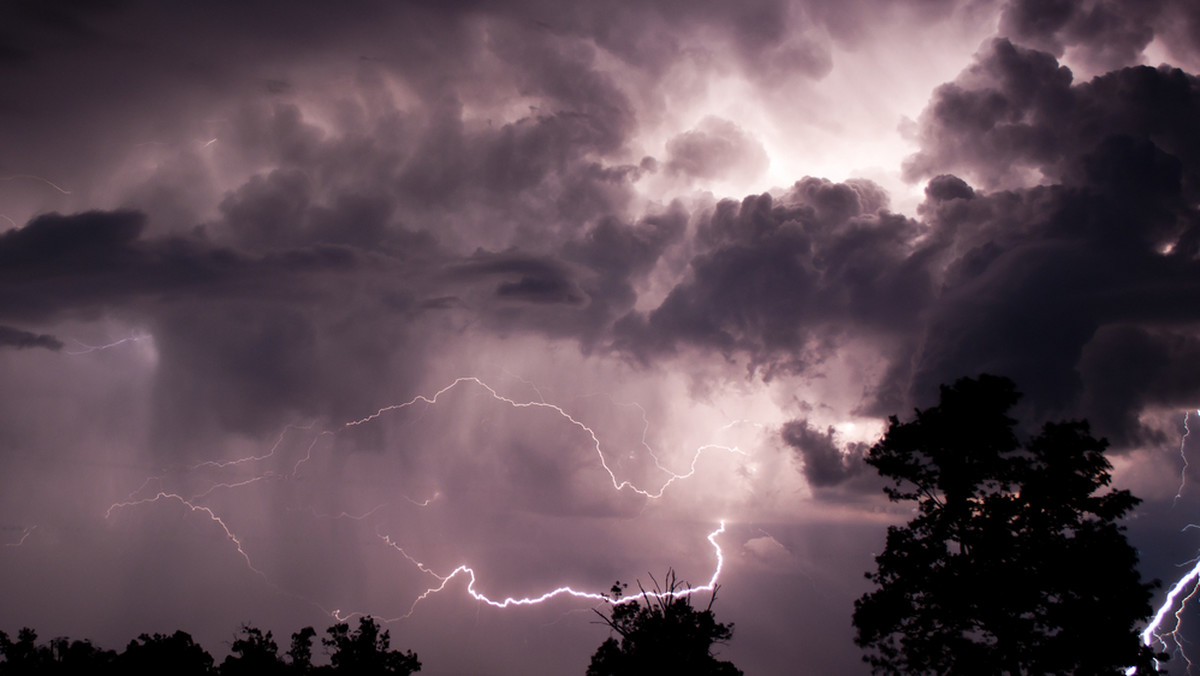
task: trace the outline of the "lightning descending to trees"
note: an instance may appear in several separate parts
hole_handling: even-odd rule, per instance
[[[362,611],[345,611],[339,608],[329,609],[300,593],[280,587],[265,572],[255,565],[243,541],[213,508],[196,502],[220,489],[234,490],[269,481],[292,481],[300,477],[305,464],[311,461],[319,441],[336,436],[340,429],[315,432],[300,457],[291,460],[289,472],[259,471],[246,478],[228,481],[202,481],[192,494],[186,496],[174,491],[160,490],[144,497],[138,497],[148,486],[164,483],[165,476],[151,476],[124,501],[111,504],[104,517],[111,520],[118,511],[168,501],[175,502],[215,523],[249,569],[279,592],[302,598],[341,622],[369,614]],[[482,389],[490,398],[515,410],[545,410],[553,413],[583,433],[590,441],[598,462],[609,478],[614,492],[628,491],[648,500],[659,500],[673,483],[693,476],[703,453],[716,450],[745,455],[739,448],[708,443],[695,449],[686,472],[681,474],[665,468],[642,436],[643,451],[652,456],[655,467],[667,476],[655,490],[642,489],[630,480],[619,480],[606,458],[606,452],[596,432],[559,406],[541,401],[521,402],[505,396],[477,377],[460,377],[429,396],[419,395],[403,403],[386,406],[367,416],[344,423],[342,430],[364,426],[392,413],[418,405],[435,406],[450,390],[470,385]],[[383,621],[394,622],[411,616],[421,601],[446,589],[451,581],[460,576],[467,578],[466,593],[476,601],[498,608],[534,605],[562,596],[619,605],[637,600],[643,594],[634,594],[624,597],[560,586],[533,596],[517,597],[510,596],[497,600],[478,590],[476,569],[463,563],[447,573],[440,573],[411,555],[389,535],[377,533],[381,541],[397,552],[421,573],[435,578],[439,582],[415,597],[406,613]],[[312,431],[310,426],[286,429],[266,453],[223,461],[208,460],[191,465],[180,480],[190,479],[189,474],[203,470],[224,470],[273,459],[279,451],[289,430]],[[723,553],[717,539],[725,530],[725,521],[706,536],[715,554],[715,564],[709,582],[698,586],[674,587],[658,595],[665,599],[678,598],[699,591],[712,591],[716,587],[724,562]],[[364,519],[386,506],[380,505],[357,517],[343,512],[334,518]],[[420,502],[403,495],[409,503],[425,508],[433,498]]]

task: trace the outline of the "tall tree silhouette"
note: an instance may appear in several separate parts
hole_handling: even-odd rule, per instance
[[[231,644],[231,654],[225,658],[220,667],[220,676],[281,676],[288,672],[288,666],[278,656],[278,647],[270,631],[264,633],[256,627],[243,625],[239,637]]]
[[[1111,482],[1104,440],[1093,439],[1086,421],[1047,423],[1036,437],[1020,444],[1008,413],[1020,396],[1009,379],[984,375],[942,387],[940,403],[902,424],[894,415],[884,438],[871,449],[865,461],[892,483],[884,489],[892,501],[917,503],[917,516],[904,527],[889,527],[884,552],[876,557],[877,571],[866,576],[878,586],[855,602],[856,643],[868,650],[864,658],[877,674],[1115,674],[1132,665],[1141,675],[1157,673],[1151,650],[1141,645],[1135,625],[1149,615],[1152,585],[1141,582],[1136,555],[1117,522],[1140,502],[1126,490],[1099,492]]]
[[[52,653],[48,646],[37,646],[37,634],[32,628],[24,627],[18,632],[16,641],[11,640],[6,633],[0,630],[0,653],[4,658],[4,662],[0,664],[0,674],[34,674],[44,671],[52,661]]]
[[[27,627],[20,630],[16,641],[12,641],[4,632],[0,630],[0,654],[4,659],[0,664],[0,676],[36,675],[41,676],[102,676],[114,672],[115,652],[98,648],[86,640],[71,640],[65,637],[52,638],[47,644],[37,645],[37,632]]]
[[[369,616],[360,618],[358,629],[351,630],[348,623],[339,623],[327,629],[328,637],[321,641],[331,652],[331,664],[335,673],[343,673],[361,676],[406,675],[419,671],[422,665],[416,655],[410,651],[390,650],[390,633],[386,630],[381,630],[376,620]]]
[[[117,667],[121,673],[134,674],[171,674],[179,676],[196,676],[212,673],[213,659],[188,633],[179,630],[168,636],[160,634],[143,634],[128,644],[125,651],[117,657]]]
[[[651,594],[643,589],[640,601],[633,601],[613,606],[610,617],[597,612],[603,620],[621,639],[610,637],[594,652],[586,676],[646,676],[666,674],[687,674],[691,676],[739,676],[743,673],[730,662],[717,659],[712,653],[713,644],[728,641],[732,636],[733,626],[716,622],[711,608],[716,596],[715,587],[705,610],[698,610],[691,605],[689,594],[675,595],[683,587],[672,572],[668,572],[661,590],[656,583],[656,594]],[[612,599],[621,598],[625,588],[618,581],[611,589]]]
[[[316,633],[312,626],[307,626],[292,634],[290,648],[287,653],[290,660],[290,668],[293,673],[305,673],[311,668],[312,648],[312,643]]]

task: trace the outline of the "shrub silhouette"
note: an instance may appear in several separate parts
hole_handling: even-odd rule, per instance
[[[732,637],[733,625],[716,622],[712,609],[718,589],[714,588],[707,607],[702,611],[692,607],[689,593],[678,593],[687,586],[678,582],[673,572],[669,571],[665,579],[665,587],[651,593],[643,589],[639,600],[614,605],[609,616],[596,612],[619,638],[610,637],[594,652],[586,676],[633,676],[671,674],[686,674],[698,676],[740,676],[742,672],[729,662],[717,659],[712,653],[713,643],[725,643]],[[625,587],[618,582],[611,588],[611,599],[621,599]]]

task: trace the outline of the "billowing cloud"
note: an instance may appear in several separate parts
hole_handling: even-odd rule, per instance
[[[667,143],[667,170],[688,176],[711,179],[727,176],[758,177],[767,167],[769,161],[761,144],[746,135],[744,131],[727,120],[709,117],[704,119],[697,128],[676,136]]]
[[[834,428],[830,426],[823,431],[812,426],[805,420],[794,420],[783,426],[782,435],[785,443],[794,448],[803,460],[803,472],[809,484],[815,488],[821,488],[838,485],[862,471],[866,467],[861,462],[865,446],[860,443],[850,443],[843,451],[843,444],[839,444]]]
[[[413,600],[465,562],[491,597],[534,595],[564,583],[597,590],[675,565],[690,581],[706,581],[717,561],[708,536],[726,518],[719,616],[739,626],[728,657],[749,673],[862,673],[848,618],[887,522],[904,516],[884,501],[862,456],[891,416],[931,403],[939,384],[986,371],[1016,379],[1026,418],[1085,417],[1115,444],[1119,476],[1150,496],[1140,532],[1149,576],[1173,573],[1156,531],[1179,486],[1182,416],[1200,401],[1200,144],[1195,11],[1188,2],[800,1],[397,3],[362,1],[340,6],[297,2],[285,12],[248,3],[6,3],[0,14],[0,349],[0,363],[0,528],[7,575],[0,624],[121,644],[142,631],[192,630],[211,648],[247,619],[283,634],[343,612],[375,612],[434,670],[495,673],[578,672],[603,635],[574,616],[582,601],[503,611],[470,599],[461,576],[413,608]],[[207,513],[240,536],[238,549]]]

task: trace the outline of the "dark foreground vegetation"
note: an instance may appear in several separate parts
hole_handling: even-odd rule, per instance
[[[281,676],[299,674],[407,675],[419,671],[421,664],[414,653],[390,649],[390,634],[371,617],[362,617],[354,630],[345,622],[328,628],[321,641],[330,657],[330,665],[312,665],[313,641],[317,634],[311,626],[292,634],[289,650],[282,656],[272,634],[251,626],[244,626],[231,646],[231,653],[218,667],[212,656],[182,630],[170,635],[143,634],[129,643],[123,652],[100,649],[86,640],[71,640],[60,637],[38,644],[36,632],[28,628],[21,629],[15,640],[0,631],[0,651],[5,659],[0,664],[0,674],[68,676],[82,675],[169,674],[183,676],[218,674],[222,676]]]
[[[653,595],[642,588],[640,602],[631,602],[613,606],[610,615],[598,614],[615,635],[604,642],[593,655],[586,676],[655,676],[665,674],[686,674],[690,676],[741,676],[742,672],[729,662],[718,659],[713,653],[713,644],[722,644],[732,637],[733,625],[716,622],[712,609],[717,589],[713,588],[707,607],[701,610],[691,606],[690,594],[679,592],[689,586],[677,580],[670,570],[661,589],[657,584]],[[617,582],[611,590],[611,599],[621,598],[627,588]]]
[[[1140,501],[1126,490],[1109,490],[1111,466],[1104,454],[1108,442],[1092,437],[1087,421],[1047,422],[1035,435],[1022,439],[1018,421],[1008,415],[1020,398],[1012,380],[982,374],[978,379],[964,378],[941,388],[940,403],[905,423],[893,416],[884,438],[872,447],[864,460],[889,482],[884,491],[893,502],[914,503],[916,516],[906,525],[889,527],[884,552],[876,557],[877,571],[866,575],[877,587],[857,600],[852,620],[874,674],[1005,676],[1045,674],[1120,674],[1132,666],[1139,676],[1159,674],[1157,662],[1166,658],[1141,643],[1138,626],[1150,615],[1153,584],[1141,581],[1137,555],[1119,523]]]
[[[272,634],[245,624],[230,647],[231,654],[217,666],[213,657],[185,633],[142,635],[130,642],[123,652],[101,649],[90,642],[59,637],[40,644],[34,629],[22,628],[14,640],[0,631],[0,676],[32,675],[73,676],[152,674],[241,676],[346,675],[362,676],[405,675],[420,671],[421,663],[413,652],[390,649],[390,632],[381,629],[374,617],[361,617],[355,630],[346,622],[329,627],[321,641],[330,664],[313,665],[313,647],[316,631],[308,626],[293,634],[288,649],[282,653]],[[587,673],[591,676],[630,676],[684,673],[694,676],[739,676],[742,672],[711,654],[713,643],[722,643],[732,637],[732,626],[716,622],[711,609],[716,589],[703,611],[692,607],[689,594],[677,594],[686,584],[677,583],[673,573],[667,573],[667,595],[644,592],[638,600],[613,606],[610,615],[600,615],[621,641],[610,638],[597,649]],[[620,597],[623,587],[618,583],[613,589],[613,599]]]

